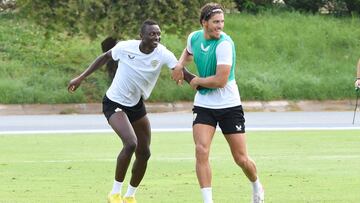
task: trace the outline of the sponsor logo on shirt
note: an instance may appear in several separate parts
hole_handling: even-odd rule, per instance
[[[210,46],[209,44],[207,47],[204,47],[203,43],[201,43],[201,49],[205,52],[207,52],[209,50]]]
[[[128,55],[129,59],[134,59],[136,57],[134,56]]]

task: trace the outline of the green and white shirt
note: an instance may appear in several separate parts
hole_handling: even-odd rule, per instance
[[[231,69],[226,86],[223,88],[209,89],[211,88],[200,90],[196,93],[193,105],[207,108],[218,109],[227,108],[241,105],[241,101],[239,92],[235,77],[236,57],[235,46],[230,36],[222,32],[219,39],[205,39],[203,29],[190,34],[187,41],[187,51],[192,54],[200,77],[208,77],[216,74],[217,65],[230,65]]]

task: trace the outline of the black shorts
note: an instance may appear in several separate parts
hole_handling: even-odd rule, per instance
[[[109,120],[112,115],[113,114],[119,111],[123,111],[128,116],[129,120],[131,123],[141,118],[147,114],[145,106],[141,97],[139,101],[135,106],[129,107],[125,106],[117,103],[111,100],[105,95],[103,98],[103,103],[102,101],[103,107],[103,112],[107,120],[109,121]]]
[[[193,125],[198,124],[206,124],[211,126],[216,127],[218,123],[221,129],[223,134],[245,133],[245,121],[243,109],[241,105],[239,106],[221,109],[213,109],[195,106],[194,106],[193,110],[193,114],[194,118],[193,121]]]

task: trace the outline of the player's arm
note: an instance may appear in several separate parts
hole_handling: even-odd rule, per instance
[[[202,86],[202,87],[211,88],[222,88],[226,86],[228,80],[229,74],[230,76],[231,65],[222,64],[218,64],[216,70],[216,74],[212,76],[206,77],[207,78],[196,77],[191,81],[190,85],[193,87]]]
[[[215,75],[209,76],[204,78],[202,77],[196,77],[191,81],[190,85],[193,86],[202,86],[206,88],[212,88],[212,89],[225,87],[228,81],[228,78],[230,74],[232,65],[233,63],[233,52],[232,43],[228,41],[222,41],[216,48],[216,58],[217,62],[216,71]]]
[[[85,71],[78,76],[71,80],[68,85],[68,91],[72,92],[76,90],[80,85],[83,80],[89,75],[98,69],[105,64],[111,59],[112,59],[111,50],[110,50],[106,52],[97,57],[89,66]]]
[[[189,84],[190,84],[192,79],[193,79],[197,76],[189,71],[185,66],[193,60],[193,58],[192,54],[189,53],[185,47],[178,63],[174,69],[173,68],[172,77],[176,82],[177,80],[177,84],[182,84],[182,80],[184,80]],[[192,86],[192,88],[199,90],[203,88],[202,86]]]
[[[196,75],[192,73],[185,67],[182,69],[183,74],[183,78],[186,82],[190,84],[190,82],[194,77],[195,79]]]
[[[177,64],[173,69],[172,72],[172,79],[176,81],[179,84],[181,84],[183,79],[184,79],[184,73],[183,71],[185,66],[192,61],[193,57],[192,56],[187,50],[186,47],[183,51]]]
[[[183,69],[183,76],[185,81],[190,85],[191,85],[191,81],[196,77],[197,77],[197,76],[189,71],[188,70],[185,66]],[[200,90],[204,88],[205,87],[199,86],[193,86],[191,87],[197,90]]]

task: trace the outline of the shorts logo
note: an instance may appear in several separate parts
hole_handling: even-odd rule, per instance
[[[237,131],[242,131],[242,125],[235,125]]]
[[[117,108],[116,107],[115,112],[121,112],[123,110],[119,108]]]
[[[197,113],[193,113],[193,120],[194,122],[197,116]]]
[[[159,63],[160,62],[156,60],[152,60],[151,62],[151,66],[154,68],[156,68],[156,67]]]

